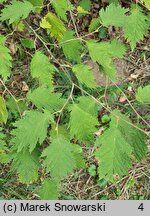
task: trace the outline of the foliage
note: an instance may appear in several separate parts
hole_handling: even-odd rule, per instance
[[[141,159],[145,157],[146,150],[147,150],[143,137],[140,136],[144,135],[136,129],[127,124],[126,122],[130,122],[130,120],[119,112],[118,110],[114,110],[112,114],[111,115],[111,120],[109,129],[104,132],[103,135],[100,136],[96,142],[96,145],[101,144],[103,144],[102,145],[96,153],[97,158],[100,160],[99,172],[99,176],[100,178],[104,178],[107,180],[112,180],[113,182],[113,177],[117,178],[116,177],[116,175],[120,176],[127,175],[128,170],[131,165],[131,153],[133,152],[137,158],[137,159]],[[122,118],[116,118],[116,116],[120,117]]]
[[[97,79],[90,66],[86,64],[87,60],[97,64],[101,72],[104,72],[108,80],[115,82],[117,78],[115,59],[123,58],[129,49],[133,50],[136,46],[147,34],[149,27],[149,14],[144,11],[140,4],[133,4],[127,8],[122,7],[117,1],[111,1],[104,7],[100,8],[99,15],[91,20],[90,24],[85,26],[86,34],[78,32],[79,25],[75,24],[74,14],[85,16],[91,12],[92,1],[81,0],[76,7],[66,0],[49,1],[47,5],[43,0],[34,1],[30,0],[23,1],[11,0],[8,5],[6,1],[0,1],[2,5],[0,17],[3,26],[7,26],[9,32],[6,36],[0,35],[0,72],[2,88],[0,99],[0,163],[11,163],[11,171],[16,172],[20,182],[27,185],[42,182],[36,191],[42,199],[57,199],[61,196],[60,192],[63,179],[77,170],[87,169],[92,178],[99,174],[99,182],[114,182],[126,175],[131,167],[133,161],[140,161],[146,157],[147,149],[146,140],[148,133],[142,117],[140,124],[135,120],[133,124],[129,114],[123,112],[126,107],[122,106],[109,104],[107,94],[108,87],[97,86]],[[25,74],[24,68],[20,66],[21,75],[27,77],[26,82],[22,83],[27,87],[20,93],[15,90],[15,97],[13,86],[15,82],[13,78],[15,74],[14,68],[15,62],[12,67],[12,56],[14,61],[20,57],[22,64],[28,64],[29,73]],[[135,103],[142,106],[150,101],[150,84],[144,87],[140,86],[137,91]],[[114,36],[98,37],[99,32],[104,29],[109,30],[110,27],[121,30],[123,34],[114,40]],[[90,146],[93,150],[94,165],[85,159],[85,149]],[[17,39],[19,28],[21,24],[21,39]],[[140,1],[149,9],[149,1]],[[11,55],[12,49],[16,45],[18,50]],[[31,25],[29,13],[32,13],[31,20]],[[25,39],[24,34],[28,35]]]
[[[41,27],[48,30],[46,31],[52,36],[57,37],[55,38],[59,40],[62,39],[64,34],[66,30],[66,29],[63,23],[60,19],[56,17],[56,15],[50,12],[42,19],[42,20],[40,24],[40,28]]]
[[[8,153],[9,151],[6,144],[6,137],[4,133],[3,134],[3,129],[4,128],[0,127],[0,163],[4,164],[8,162],[9,161],[8,158]]]
[[[96,28],[97,28],[99,19],[100,17],[101,23],[102,25],[107,27],[111,25],[112,26],[118,27],[122,27],[124,32],[124,35],[127,40],[130,44],[132,49],[134,49],[136,47],[136,43],[143,39],[149,27],[149,25],[147,21],[148,20],[148,16],[145,15],[142,10],[141,7],[135,4],[132,4],[130,11],[127,9],[122,8],[120,5],[113,3],[112,3],[104,10],[105,9],[101,9],[99,13],[99,18],[95,19],[95,17],[91,23],[90,29],[90,31]],[[128,10],[130,13],[130,15],[127,14]]]
[[[137,91],[136,95],[136,99],[140,102],[143,103],[147,103],[145,102],[149,103],[150,101],[150,85],[148,85],[142,88],[141,86],[140,86]]]
[[[126,17],[125,14],[126,13],[128,12],[128,9],[126,9],[117,4],[111,4],[105,9],[107,10],[101,9],[99,13],[99,14],[102,21],[102,25],[108,27],[110,25],[118,27],[122,27],[124,25]]]
[[[30,153],[28,149],[27,150],[19,152],[20,153],[15,153],[12,155],[13,161],[12,166],[12,170],[17,172],[18,173],[19,181],[23,183],[30,184],[35,181],[36,181],[38,177],[39,161],[39,154],[36,150],[31,153]]]
[[[91,41],[87,42],[88,47],[89,51],[91,57],[94,62],[98,62],[99,64],[103,66],[104,71],[110,79],[114,80],[116,77],[116,72],[115,67],[112,60],[113,60],[114,56],[116,58],[122,58],[125,53],[126,49],[125,46],[116,40],[114,40],[110,43],[108,42],[104,42],[98,43],[95,41]]]
[[[148,0],[140,0],[141,2],[145,4],[145,5],[150,11],[150,1]]]
[[[4,36],[0,35],[0,58],[1,56],[0,61],[0,65],[1,71],[0,69],[0,74],[3,78],[4,80],[8,80],[7,79],[10,75],[10,70],[12,66],[12,62],[11,64],[12,58],[10,54],[10,50],[4,45],[6,38]]]
[[[71,145],[72,144],[68,142],[63,135],[57,135],[52,141],[51,145],[49,146],[43,151],[42,156],[47,158],[44,160],[44,165],[46,166],[47,172],[51,172],[51,176],[57,180],[59,180],[66,176],[68,173],[72,172],[76,165],[75,166],[75,161],[72,150]]]
[[[12,140],[12,141],[15,145],[17,149],[17,152],[20,152],[29,148],[29,152],[31,153],[35,148],[38,143],[41,144],[42,144],[45,139],[47,135],[47,130],[49,123],[49,122],[52,118],[50,113],[47,110],[43,113],[36,111],[27,111],[27,112],[24,118],[14,123],[15,130],[14,128],[11,133],[13,137]],[[36,126],[36,131],[35,128],[35,124]]]
[[[7,121],[8,115],[5,102],[4,98],[0,96],[0,122],[2,122],[6,123]]]
[[[130,44],[132,49],[134,49],[136,45],[136,43],[143,39],[145,34],[146,34],[148,27],[148,23],[146,22],[147,18],[143,13],[140,7],[133,5],[131,12],[131,15],[127,17],[126,22],[124,28],[124,32],[125,36]]]
[[[52,89],[46,88],[42,86],[43,87],[40,87],[31,92],[31,91],[29,92],[27,97],[29,101],[30,101],[39,109],[44,109],[49,110],[52,114],[55,111],[59,111],[62,107],[65,102],[65,100],[61,98],[61,94],[59,93],[52,93],[51,90]]]
[[[14,22],[19,20],[20,19],[24,19],[28,16],[31,11],[34,11],[34,7],[33,6],[29,1],[25,1],[21,2],[19,1],[13,0],[11,5],[6,6],[2,11],[2,13],[0,19],[1,21],[8,20],[9,20],[9,24],[13,23]],[[21,11],[20,9],[21,7]]]
[[[73,69],[72,69],[75,74],[77,78],[80,82],[85,84],[86,85],[90,88],[95,88],[97,84],[96,83],[94,79],[94,75],[93,75],[91,70],[89,69],[92,69],[88,66],[83,64],[78,64],[74,66]]]
[[[91,7],[91,2],[92,4],[91,0],[81,0],[80,3],[80,8],[81,6],[84,10],[89,11]]]
[[[75,60],[76,62],[80,62],[80,55],[82,47],[79,40],[73,40],[77,38],[74,36],[75,32],[73,31],[68,31],[66,32],[65,32],[63,37],[61,41],[61,46],[63,50],[64,54],[68,59]]]
[[[53,66],[49,61],[48,57],[41,52],[39,51],[35,53],[32,59],[31,64],[31,74],[32,78],[37,78],[42,85],[47,86],[51,88],[52,88],[53,84],[53,74],[54,68]]]
[[[66,13],[68,10],[68,4],[69,0],[67,3],[67,0],[56,0],[52,2],[52,6],[53,6],[58,16],[64,20],[67,21]]]
[[[58,193],[57,182],[53,181],[54,180],[45,179],[42,186],[41,187],[39,191],[39,194],[42,200],[57,200],[59,195]]]
[[[79,99],[78,97],[79,103],[77,104],[73,104],[70,109],[71,109],[70,121],[69,124],[70,130],[70,134],[72,138],[75,136],[75,138],[80,140],[83,141],[92,141],[93,139],[94,132],[96,132],[96,126],[100,123],[98,123],[96,110],[95,106],[96,106],[94,102],[89,98],[85,97],[80,97]]]

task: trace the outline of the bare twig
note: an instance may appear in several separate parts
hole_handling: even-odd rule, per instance
[[[116,83],[111,80],[111,81],[122,93],[125,97],[128,103],[136,114],[150,129],[150,124],[143,119],[142,117],[136,110],[133,106],[130,101],[127,97],[126,95],[121,89],[117,84],[116,86]]]
[[[5,89],[5,91],[7,91],[11,96],[15,102],[18,112],[21,118],[22,118],[22,115],[20,109],[18,105],[18,101],[10,91],[6,86],[2,79],[0,79],[1,84],[2,84]]]
[[[71,19],[73,23],[76,34],[79,39],[79,34],[77,28],[74,18],[72,11],[70,7],[70,3],[71,2],[67,1],[69,9]]]
[[[58,117],[56,125],[56,130],[58,134],[58,127],[62,113],[64,109],[68,103],[69,101],[72,97],[73,92],[74,88],[74,84],[72,84],[72,88],[70,93],[66,101],[61,109],[61,110],[58,111],[58,113],[60,113]]]

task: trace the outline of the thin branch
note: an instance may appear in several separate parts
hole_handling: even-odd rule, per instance
[[[4,82],[3,82],[1,78],[0,81],[1,83],[5,89],[5,91],[7,91],[11,96],[15,102],[18,112],[21,118],[22,118],[22,115],[20,109],[18,105],[18,101],[10,91],[6,86]]]
[[[125,122],[125,123],[130,125],[140,131],[147,135],[149,138],[150,136],[150,132],[146,132],[146,131],[140,128],[132,123],[127,121],[119,116],[118,116],[112,112],[109,108],[104,105],[93,96],[87,92],[83,89],[82,90],[83,92],[92,98],[95,102],[101,106],[110,113],[114,116],[119,120],[121,120]],[[81,90],[81,89],[78,85],[74,84],[77,88]]]
[[[55,59],[54,60],[53,62],[59,65],[63,71],[70,82],[71,84],[72,82],[72,81],[66,72],[63,67],[65,66],[63,65],[57,60],[49,49],[47,45],[46,44],[42,39],[30,25],[26,22],[25,21],[26,24],[32,31],[35,35],[42,43],[51,57],[51,59]]]
[[[116,83],[111,80],[111,81],[122,93],[125,97],[128,103],[136,114],[150,129],[150,124],[142,118],[142,116],[138,113],[129,100],[126,95],[121,89],[117,84],[116,86]]]
[[[58,134],[58,127],[62,113],[64,109],[68,103],[69,101],[72,97],[73,92],[74,88],[74,84],[72,84],[72,88],[70,93],[66,101],[61,109],[62,110],[57,111],[60,113],[58,117],[56,125],[56,130]]]
[[[79,34],[77,28],[74,18],[73,14],[71,10],[70,3],[71,2],[67,1],[69,9],[71,19],[73,23],[76,34],[79,39]]]

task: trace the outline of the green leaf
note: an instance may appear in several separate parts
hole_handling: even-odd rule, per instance
[[[43,5],[43,0],[27,0],[35,7],[42,7]]]
[[[99,124],[97,118],[97,111],[95,111],[95,107],[98,107],[94,104],[96,103],[90,98],[85,96],[81,96],[83,97],[78,98],[79,102],[78,104],[73,104],[71,107],[70,121],[69,124],[70,130],[70,134],[72,138],[75,137],[75,138],[80,140],[81,141],[92,141],[94,137],[94,133],[96,130],[96,125],[98,125]]]
[[[66,101],[62,98],[60,93],[52,93],[50,89],[42,87],[36,88],[33,92],[29,91],[27,97],[27,99],[33,103],[38,109],[45,109],[51,111],[49,112],[59,111],[63,106],[65,102]]]
[[[47,170],[48,173],[49,171],[51,175],[54,179],[59,180],[60,180],[68,174],[71,173],[76,166],[76,165],[70,142],[62,135],[59,135],[53,139],[51,144],[43,151],[42,156],[47,158],[44,161],[44,165],[46,166]]]
[[[1,126],[0,129],[0,149],[3,149],[4,151],[6,143],[5,142],[5,136],[3,132],[1,131],[3,130]]]
[[[27,150],[26,151],[22,151],[13,155],[13,161],[11,169],[15,171],[17,171],[19,177],[19,181],[26,184],[30,184],[36,181],[38,177],[39,161],[39,153],[37,151],[33,151],[32,154]]]
[[[53,2],[52,0],[52,5],[56,12],[58,16],[59,17],[64,20],[67,21],[66,13],[68,10],[68,5],[67,0],[54,0]]]
[[[145,134],[137,129],[130,125],[131,122],[129,118],[126,116],[122,114],[117,110],[114,110],[113,112],[115,115],[120,117],[119,126],[118,125],[120,132],[121,130],[122,135],[126,141],[130,144],[133,149],[133,154],[135,155],[136,159],[140,161],[142,159],[146,157],[147,147],[145,143],[146,143],[146,138]],[[139,125],[135,125],[139,127],[141,126]],[[129,124],[125,123],[128,122],[129,122]],[[115,119],[114,120],[115,122]]]
[[[79,107],[83,109],[83,111],[84,111],[95,117],[97,117],[98,107],[98,106],[93,99],[88,96],[80,96],[82,97],[78,97],[77,100],[79,103],[78,102]]]
[[[125,46],[118,41],[116,40],[111,41],[110,43],[108,42],[104,42],[98,43],[92,40],[90,41],[88,41],[87,44],[89,50],[90,56],[94,62],[97,62],[103,66],[104,71],[110,79],[114,80],[116,77],[116,71],[115,67],[113,63],[113,58],[122,58],[126,51],[126,50]]]
[[[148,0],[140,0],[141,2],[145,4],[145,5],[150,11],[150,1]]]
[[[150,101],[150,85],[148,85],[142,88],[143,87],[140,87],[138,89],[136,95],[136,100],[142,103],[149,103]]]
[[[16,98],[17,101],[13,101],[15,100],[9,95],[7,95],[6,100],[6,108],[7,106],[9,116],[13,115],[13,119],[14,117],[16,118],[20,117],[20,112],[19,114],[18,107],[21,113],[25,112],[26,108],[27,110],[27,105],[25,101],[19,100],[19,98]]]
[[[82,46],[80,42],[80,40],[79,40],[74,36],[75,32],[73,31],[68,31],[64,33],[64,37],[62,39],[60,44],[66,57],[67,58],[71,60],[73,60],[79,63],[80,61],[81,52]]]
[[[6,144],[6,135],[4,133],[2,128],[0,126],[0,163],[3,164],[8,163],[9,159],[8,161],[8,153],[6,152],[10,152],[9,151]]]
[[[81,0],[79,6],[80,4],[80,8],[81,6],[85,11],[89,11],[92,5],[91,0]]]
[[[40,24],[40,28],[41,27],[47,30],[48,34],[50,34],[53,38],[54,36],[57,40],[61,40],[62,39],[64,34],[66,30],[66,29],[63,22],[52,13],[50,11],[42,20]]]
[[[12,27],[14,31],[16,31],[23,32],[25,27],[25,26],[22,20],[18,21],[16,21],[12,23]]]
[[[100,17],[102,21],[102,25],[108,27],[110,25],[118,27],[122,27],[124,24],[126,18],[125,13],[129,10],[122,7],[118,4],[113,3],[108,6],[107,6],[105,10],[102,8],[99,13]]]
[[[78,6],[77,9],[78,14],[80,15],[84,15],[89,14],[89,12],[85,10],[80,6]]]
[[[51,124],[51,128],[50,135],[52,139],[56,138],[58,134],[60,134],[64,136],[66,140],[70,141],[70,136],[69,131],[67,127],[67,125],[63,124],[62,125],[60,124],[57,126],[56,124],[56,123],[52,125]],[[56,129],[56,125],[57,127]]]
[[[90,175],[91,176],[95,177],[96,175],[96,167],[93,163],[88,169],[88,171]]]
[[[57,182],[53,181],[55,180],[44,179],[44,181],[40,189],[39,193],[41,200],[58,200],[59,195],[58,191],[58,187]]]
[[[6,38],[2,35],[0,33],[0,45],[4,46],[5,44]]]
[[[14,127],[16,127],[16,128],[12,130],[11,134],[15,137],[12,138],[12,141],[15,145],[17,149],[17,152],[19,152],[23,150],[24,148],[25,150],[29,147],[30,154],[33,150],[34,150],[37,144],[42,144],[45,139],[47,135],[47,129],[52,118],[52,117],[48,111],[46,111],[43,113],[36,111],[28,111],[24,117],[24,118],[14,123]]]
[[[92,32],[99,28],[99,27],[101,23],[101,21],[99,17],[98,18],[94,18],[92,19],[90,24],[89,27],[89,32]]]
[[[43,0],[28,0],[35,8],[35,12],[38,13],[40,13],[41,10],[43,5]]]
[[[83,152],[82,147],[76,144],[73,144],[72,146],[74,158],[75,158],[76,166],[78,169],[82,169],[86,167],[85,160],[83,157]]]
[[[147,147],[146,146],[145,141],[145,137],[144,133],[141,132],[129,124],[131,123],[129,118],[122,114],[117,110],[114,110],[111,116],[111,120],[109,129],[105,131],[102,135],[100,135],[96,141],[96,145],[101,144],[101,146],[96,154],[96,156],[100,161],[99,170],[99,174],[100,178],[104,178],[108,180],[113,181],[114,179],[114,175],[119,175],[119,178],[120,177],[127,174],[131,164],[132,152],[138,160],[140,160],[146,156]]]
[[[76,76],[79,81],[84,84],[90,88],[95,88],[97,85],[95,81],[95,79],[91,69],[90,66],[89,66],[82,64],[78,64],[74,66],[73,67],[72,69]]]
[[[7,111],[5,102],[4,98],[0,96],[0,122],[4,122],[6,124],[8,116],[8,112]]]
[[[43,52],[37,51],[32,58],[31,65],[30,64],[32,78],[37,78],[42,85],[47,86],[51,88],[53,87],[53,74],[54,68],[52,64],[50,62],[47,56],[42,53]]]
[[[100,39],[104,39],[107,38],[108,29],[107,28],[102,26],[99,30],[99,37]]]
[[[117,124],[113,126],[108,130],[101,136],[99,141],[103,144],[102,145],[98,151],[96,152],[96,156],[100,161],[99,170],[98,168],[99,177],[100,179],[104,178],[105,179],[113,182],[114,180],[114,176],[117,175],[120,177],[128,174],[128,169],[130,168],[131,164],[131,155],[132,149],[131,147],[122,136],[121,132],[119,131],[117,127],[118,126]]]
[[[27,39],[23,39],[22,41],[21,39],[21,44],[25,47],[29,49],[34,49],[35,47],[34,41],[32,40]]]
[[[4,2],[6,2],[6,0],[0,0],[0,4]]]
[[[126,21],[124,27],[123,26],[124,30],[125,37],[126,37],[128,42],[130,43],[132,50],[136,47],[136,43],[143,39],[145,34],[146,34],[149,27],[148,23],[146,22],[147,20],[147,16],[143,13],[141,8],[136,4],[137,5],[132,5],[131,14],[131,15],[126,17]]]
[[[124,44],[120,43],[118,40],[114,39],[115,40],[112,40],[110,44],[110,49],[112,50],[108,51],[111,53],[112,57],[121,58],[123,58],[126,51],[126,46],[125,48]]]
[[[10,70],[12,66],[12,62],[11,64],[12,58],[10,54],[10,50],[4,45],[5,43],[6,38],[4,36],[0,35],[0,66],[1,70],[0,71],[0,75],[3,77],[4,81],[7,80],[7,79],[10,75]]]
[[[109,0],[109,4],[114,3],[116,4],[120,1],[118,0]]]
[[[1,21],[9,20],[9,24],[13,23],[14,22],[19,20],[20,19],[24,19],[28,16],[31,11],[34,11],[34,7],[33,6],[29,1],[25,1],[21,2],[19,1],[13,0],[10,5],[7,5],[2,11],[0,18]]]

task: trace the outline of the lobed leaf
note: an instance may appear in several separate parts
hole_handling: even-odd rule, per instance
[[[3,129],[4,128],[0,127],[0,162],[1,164],[6,163],[9,161],[8,154],[9,150],[6,143],[6,136],[3,131]]]
[[[116,175],[120,177],[127,174],[131,164],[132,152],[138,161],[142,159],[147,156],[146,155],[147,147],[145,143],[145,137],[144,133],[143,133],[132,126],[130,124],[130,119],[126,116],[122,114],[118,110],[114,110],[111,116],[111,120],[109,129],[105,131],[102,135],[100,135],[96,141],[96,145],[98,146],[98,142],[100,147],[96,154],[96,156],[99,160],[100,161],[99,170],[99,176],[100,178],[104,178],[113,182]]]
[[[50,172],[52,177],[57,180],[60,180],[68,174],[72,172],[75,167],[76,169],[76,165],[70,142],[62,135],[59,134],[57,137],[53,138],[52,143],[43,151],[42,156],[42,157],[46,157],[44,161],[44,165],[46,166],[47,172]]]
[[[107,6],[105,10],[102,8],[99,13],[102,23],[102,25],[107,27],[111,25],[114,26],[118,27],[122,27],[124,25],[126,17],[125,14],[129,10],[122,7],[118,4],[113,3],[108,6]]]
[[[58,16],[59,17],[64,20],[67,21],[66,13],[68,10],[68,6],[69,8],[67,0],[54,0],[56,1],[52,1],[52,5],[56,12]]]
[[[95,88],[97,85],[95,81],[95,79],[91,69],[90,66],[89,66],[82,64],[78,64],[74,66],[73,67],[72,69],[76,76],[79,81],[84,84],[88,87],[91,88]]]
[[[136,45],[139,41],[144,39],[144,35],[146,34],[149,27],[148,23],[147,22],[147,16],[143,13],[141,8],[137,5],[132,5],[131,14],[131,15],[126,17],[126,21],[124,26],[123,26],[125,37],[126,37],[128,42],[130,43],[132,50],[136,47]]]
[[[58,191],[58,187],[57,182],[53,181],[55,180],[44,179],[44,181],[40,189],[39,194],[41,199],[44,200],[58,200],[59,195]]]
[[[14,127],[16,127],[17,128],[13,129],[11,133],[13,137],[11,141],[14,143],[17,149],[17,152],[21,152],[22,150],[26,150],[28,147],[30,153],[34,150],[37,144],[42,144],[45,139],[47,135],[47,129],[49,125],[53,118],[52,117],[48,111],[46,111],[43,113],[36,111],[27,111],[26,114],[23,119],[21,119],[14,123]]]
[[[29,91],[27,97],[27,99],[33,103],[38,109],[45,109],[50,111],[51,113],[55,111],[59,111],[63,106],[65,102],[65,99],[61,98],[61,94],[59,93],[52,93],[50,88],[44,88],[43,86],[34,90],[33,92]]]
[[[94,62],[98,62],[99,64],[103,66],[104,71],[110,79],[114,80],[116,77],[116,70],[112,60],[113,60],[114,56],[116,58],[122,58],[126,51],[126,50],[125,46],[116,40],[114,40],[110,42],[102,42],[98,43],[92,40],[90,41],[88,41],[87,44],[89,51],[90,56]]]
[[[40,24],[40,28],[41,27],[47,30],[48,34],[50,34],[53,38],[54,36],[57,40],[61,40],[63,37],[66,30],[66,29],[63,22],[58,18],[57,19],[56,15],[50,12],[42,19],[42,20]]]
[[[9,24],[13,23],[14,22],[19,20],[20,19],[24,19],[28,16],[31,11],[34,11],[34,8],[32,4],[28,1],[22,1],[24,2],[13,0],[10,5],[8,5],[3,9],[1,14],[0,17],[0,21],[2,21],[9,20]]]
[[[16,170],[18,174],[19,178],[19,181],[26,184],[30,184],[37,180],[38,176],[39,162],[39,154],[36,150],[31,153],[30,154],[29,150],[24,150],[26,151],[22,151],[13,155],[13,162],[11,166],[11,168],[14,172]]]
[[[81,141],[87,141],[91,142],[92,141],[94,137],[94,133],[96,130],[96,126],[99,124],[97,118],[95,110],[95,103],[90,98],[83,96],[84,97],[80,97],[79,100],[80,102],[77,104],[73,104],[71,107],[70,121],[69,122],[70,132],[71,138],[75,137],[77,139]]]
[[[43,52],[37,51],[32,58],[31,64],[30,66],[31,70],[31,74],[32,78],[35,78],[39,80],[40,84],[44,85],[42,86],[47,86],[51,88],[53,87],[53,78],[54,68],[52,64],[50,62],[47,56],[42,53]]]
[[[73,60],[79,63],[80,62],[80,58],[81,54],[82,46],[79,40],[74,36],[75,32],[73,31],[68,31],[66,32],[65,32],[60,44],[61,48],[62,47],[64,54],[68,59]]]
[[[4,36],[0,35],[0,65],[1,71],[0,69],[0,74],[3,78],[5,82],[6,81],[10,75],[10,70],[12,66],[12,62],[11,64],[12,58],[10,54],[10,50],[4,45],[5,43],[6,38]]]
[[[137,91],[136,96],[136,100],[142,103],[149,103],[150,101],[150,85],[148,85],[142,88],[141,86],[140,86]]]
[[[8,116],[8,112],[7,111],[5,102],[4,98],[0,96],[0,123],[4,122],[6,124]]]

